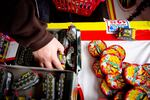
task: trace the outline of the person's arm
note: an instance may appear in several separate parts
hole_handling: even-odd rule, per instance
[[[12,17],[12,23],[11,21],[10,32],[12,33],[8,34],[15,39],[20,43],[25,46],[32,48],[34,51],[37,50],[45,45],[52,40],[53,36],[49,33],[46,30],[46,23],[42,22],[37,18],[36,13],[35,3],[34,0],[19,0],[18,4],[17,5],[14,10],[14,13]]]
[[[53,38],[53,36],[49,33],[46,30],[46,23],[42,22],[37,18],[36,14],[35,1],[33,0],[12,0],[16,2],[15,3],[14,6],[9,3],[10,0],[6,0],[7,7],[11,7],[7,9],[4,9],[8,11],[7,13],[4,11],[5,14],[0,17],[3,22],[4,25],[0,24],[0,26],[3,26],[0,29],[0,31],[7,33],[8,33],[8,35],[12,37],[18,42],[24,46],[29,47],[35,52],[33,53],[36,59],[38,59],[39,62],[41,66],[44,66],[48,68],[52,68],[52,64],[50,63],[53,63],[57,68],[62,69],[60,66],[61,66],[61,64],[58,59],[57,56],[57,51],[62,51],[63,53],[63,46],[59,43],[57,39]],[[6,19],[5,20],[5,15],[7,18],[7,14],[11,16]],[[51,46],[55,46],[55,51],[54,48],[54,47]],[[2,9],[1,11],[3,12]],[[44,56],[47,55],[46,57]],[[12,6],[12,10],[11,8]],[[55,57],[52,57],[53,56]]]
[[[46,23],[42,22],[37,18],[36,13],[37,13],[35,5],[35,0],[1,0],[0,3],[0,32],[2,32],[6,33],[10,36],[12,37],[18,42],[23,45],[27,47],[29,47],[33,49],[33,51],[37,50],[45,45],[52,40],[53,36],[45,30],[47,26]]]

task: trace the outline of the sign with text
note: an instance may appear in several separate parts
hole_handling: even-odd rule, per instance
[[[116,31],[117,31],[118,28],[126,28],[124,29],[130,28],[129,22],[126,20],[110,20],[104,19],[104,20],[106,23],[106,31],[108,34],[112,34]]]

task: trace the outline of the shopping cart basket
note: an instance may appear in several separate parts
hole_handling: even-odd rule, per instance
[[[104,2],[106,0],[53,0],[53,2],[58,10],[66,12],[74,13],[80,15],[86,16],[90,16],[95,9],[99,4],[100,2]]]

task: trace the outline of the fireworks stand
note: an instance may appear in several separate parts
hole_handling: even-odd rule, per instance
[[[149,36],[150,30],[150,26],[149,21],[132,21],[128,23],[125,24],[128,25],[124,27],[133,29],[133,35],[128,37],[123,38],[123,36],[118,37],[110,32],[107,32],[111,30],[109,30],[110,22],[109,23],[107,19],[106,22],[101,22],[89,23],[91,22],[85,23],[58,23],[57,25],[52,23],[48,24],[49,28],[55,29],[56,27],[63,28],[64,28],[71,24],[75,25],[75,26],[81,30],[81,62],[82,69],[78,74],[78,82],[80,85],[82,92],[82,94],[80,91],[81,98],[85,100],[101,100],[102,98],[106,99],[106,97],[110,98],[115,96],[119,90],[114,89],[118,91],[113,92],[109,91],[109,90],[105,92],[100,87],[101,82],[104,77],[102,78],[97,77],[100,73],[101,72],[96,72],[94,71],[92,66],[93,66],[96,59],[101,60],[98,58],[93,57],[89,52],[88,47],[88,46],[91,41],[103,41],[107,47],[109,47],[113,45],[118,45],[122,47],[125,51],[124,61],[122,59],[121,63],[127,62],[131,64],[136,64],[137,66],[141,66],[145,64],[149,64],[150,62],[149,55],[150,57],[150,34]],[[129,87],[127,88],[129,89],[123,88],[127,90],[124,93],[128,93],[130,92],[126,92],[129,91],[128,89],[132,90],[132,88],[134,88],[138,86],[136,85],[130,85],[129,82],[125,82]],[[149,96],[149,84],[146,88],[143,84],[139,86],[145,87],[145,89],[141,90],[147,91],[147,95]],[[147,78],[146,81],[148,85],[149,83],[149,78]],[[115,25],[114,23],[114,27],[117,23],[117,21]],[[121,20],[118,22],[121,23]],[[97,73],[98,75],[94,74]]]
[[[51,98],[52,100],[56,97],[62,99],[68,99],[72,98],[73,100],[77,100],[77,97],[83,100],[92,100],[90,99],[96,100],[103,97],[104,98],[109,97],[113,97],[119,89],[115,89],[115,92],[108,92],[102,89],[101,81],[106,79],[103,77],[97,77],[98,71],[96,75],[96,73],[93,69],[93,67],[95,60],[103,61],[104,57],[100,58],[96,58],[90,55],[89,44],[93,42],[90,41],[103,41],[100,43],[104,43],[107,48],[113,45],[119,45],[124,49],[125,53],[123,60],[121,60],[121,64],[125,63],[134,64],[140,66],[147,64],[149,66],[150,60],[149,55],[150,57],[150,26],[149,21],[137,21],[129,22],[129,27],[135,31],[134,36],[129,38],[134,38],[134,40],[127,38],[119,38],[118,36],[111,33],[107,33],[107,31],[110,31],[108,26],[111,26],[107,19],[106,22],[85,23],[48,23],[48,30],[54,33],[59,40],[57,33],[60,32],[63,34],[69,30],[68,27],[69,25],[75,26],[78,30],[76,31],[78,35],[78,42],[75,48],[78,56],[73,56],[73,58],[77,59],[76,62],[78,67],[68,67],[68,70],[63,71],[57,70],[49,70],[41,68],[29,67],[30,60],[29,59],[25,66],[21,66],[21,63],[18,63],[17,59],[12,61],[17,65],[10,65],[10,62],[4,65],[1,65],[1,81],[2,83],[0,88],[2,92],[1,93],[1,97],[6,96],[7,99],[13,98],[36,99],[43,98],[41,99]],[[146,83],[144,83],[141,85],[130,85],[128,81],[124,82],[130,86],[130,90],[135,87],[142,86]],[[70,53],[69,54],[68,58],[66,58],[68,66],[71,65],[69,57],[70,57]],[[147,92],[143,92],[149,96],[149,89],[147,84]],[[104,75],[107,76],[107,71],[103,71]],[[81,49],[79,45],[81,38]],[[147,82],[148,85],[149,79],[147,78],[146,82]],[[73,49],[68,49],[68,53]],[[147,66],[148,71],[149,73],[149,68]],[[145,89],[140,91],[146,91]],[[106,93],[112,93],[110,95]],[[79,36],[81,32],[81,37]],[[60,41],[65,41],[64,39]],[[103,87],[106,88],[106,86]]]
[[[65,70],[52,69],[54,70],[37,67],[36,63],[32,54],[32,50],[30,48],[26,48],[19,44],[17,42],[6,35],[0,33],[0,77],[0,100],[108,100],[112,99],[116,100],[120,99],[133,100],[137,98],[148,100],[150,99],[150,21],[137,21],[117,20],[112,20],[104,19],[104,22],[74,22],[52,23],[47,23],[47,30],[55,36],[65,48],[65,55],[58,53],[58,57],[61,63]],[[100,3],[106,0],[86,0],[86,2],[83,0],[52,0],[53,3],[59,11],[68,12],[74,14],[89,17]],[[118,6],[115,9],[114,3],[110,3],[114,1],[112,0],[107,1],[109,17],[112,19],[116,19],[117,15],[122,15],[113,12]],[[122,0],[117,1],[122,2]]]

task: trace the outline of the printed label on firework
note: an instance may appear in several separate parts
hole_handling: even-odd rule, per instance
[[[130,28],[129,26],[129,22],[126,20],[110,20],[104,19],[104,20],[106,23],[106,32],[109,34],[114,34],[115,31],[119,28],[127,28],[125,29]]]

